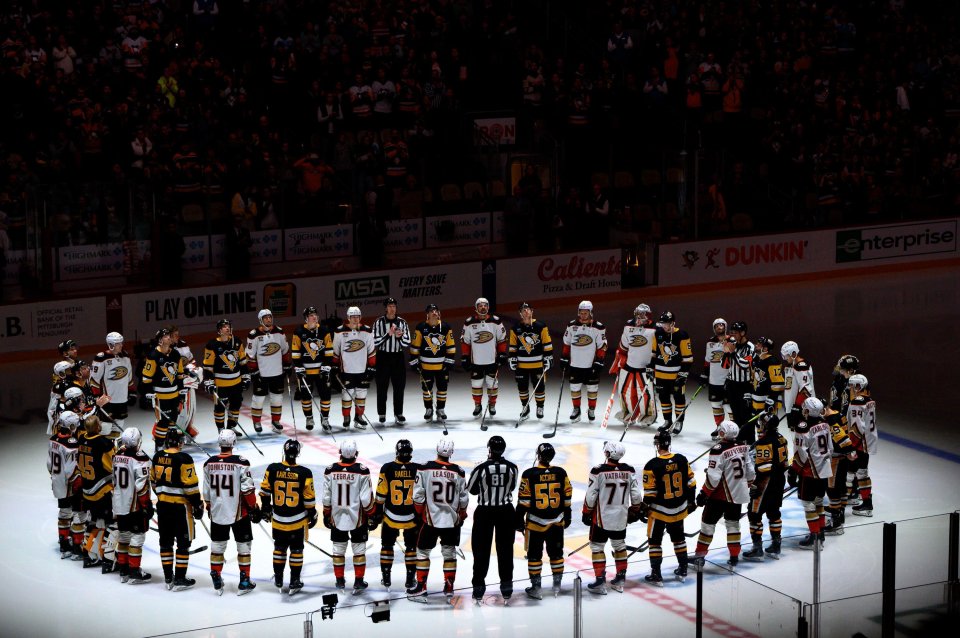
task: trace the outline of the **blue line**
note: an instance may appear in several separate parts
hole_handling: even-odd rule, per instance
[[[909,439],[885,432],[879,432],[880,438],[900,445],[912,449],[943,459],[951,462],[960,464],[960,455],[949,452]]]

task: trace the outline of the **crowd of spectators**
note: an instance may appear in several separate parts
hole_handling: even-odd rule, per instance
[[[603,242],[605,234],[577,232],[586,225],[614,223],[624,202],[590,176],[625,169],[638,177],[644,168],[666,169],[682,151],[703,149],[702,194],[697,198],[707,219],[745,212],[762,228],[957,212],[960,141],[960,56],[957,5],[896,0],[704,2],[618,0],[573,3],[542,0],[79,0],[14,0],[0,10],[0,122],[0,228],[6,228],[14,248],[24,244],[33,192],[46,204],[47,225],[57,245],[121,240],[136,233],[129,220],[160,213],[205,226],[212,217],[228,229],[233,215],[247,229],[339,223],[351,209],[382,219],[396,215],[395,197],[440,183],[495,180],[471,154],[467,113],[514,110],[520,118],[518,150],[539,152],[554,171],[538,193],[527,184],[508,185],[506,206],[551,235],[541,248]],[[639,188],[620,195],[642,201]]]

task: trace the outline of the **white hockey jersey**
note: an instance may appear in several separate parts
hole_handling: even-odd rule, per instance
[[[584,511],[593,511],[596,525],[608,531],[618,531],[626,529],[629,507],[642,503],[643,493],[633,467],[624,463],[603,463],[591,469],[584,505]]]
[[[877,454],[878,448],[878,435],[876,427],[875,401],[868,397],[859,397],[850,401],[847,415],[848,433],[859,451],[865,451],[871,455]]]
[[[723,341],[715,336],[706,342],[704,362],[707,369],[708,381],[709,385],[716,385],[723,386],[728,378],[729,370],[722,365],[723,355]]]
[[[605,326],[601,322],[595,321],[585,324],[577,320],[573,320],[568,323],[563,336],[563,357],[569,359],[571,368],[591,368],[596,361],[602,362],[606,352],[607,343]]]
[[[461,338],[461,355],[475,365],[489,365],[497,362],[497,354],[506,354],[507,348],[506,340],[507,336],[506,330],[499,316],[495,315],[488,315],[484,320],[474,315],[466,319],[463,328]]]
[[[240,455],[222,453],[211,457],[204,463],[203,470],[204,479],[202,491],[203,500],[208,504],[211,521],[220,525],[232,525],[245,516],[255,504],[255,485],[248,460]]]
[[[748,445],[731,441],[723,441],[711,449],[708,460],[704,490],[709,494],[710,498],[721,500],[731,503],[743,504],[750,502],[749,487],[756,477],[754,454]]]
[[[140,450],[133,452],[122,450],[113,456],[113,478],[112,505],[114,515],[118,516],[130,514],[141,510],[141,501],[143,497],[149,498],[150,490],[150,479],[152,463],[148,456]]]
[[[783,404],[788,411],[794,406],[800,407],[805,399],[816,395],[814,389],[814,378],[812,366],[800,357],[792,364],[783,363],[784,387]]]
[[[831,463],[832,451],[832,442],[830,426],[825,421],[817,421],[813,422],[802,422],[796,427],[794,439],[794,457],[792,463],[792,467],[804,476],[822,479],[827,479],[833,476]]]
[[[365,525],[368,517],[374,512],[374,498],[370,470],[365,466],[356,462],[348,463],[341,461],[332,464],[325,469],[324,475],[323,498],[324,515],[331,518],[336,529],[346,531],[354,530]]]
[[[109,395],[111,403],[126,403],[128,396],[128,392],[132,389],[135,382],[133,366],[130,358],[126,351],[122,351],[116,355],[106,352],[99,352],[92,361],[90,377],[90,385],[95,395]]]
[[[642,370],[652,365],[651,361],[656,351],[656,329],[652,326],[636,325],[636,320],[632,319],[625,325],[619,344],[619,351],[626,356],[625,366],[631,370]]]
[[[77,459],[79,443],[73,434],[66,436],[58,434],[50,437],[47,465],[47,469],[51,478],[51,485],[54,497],[58,499],[67,498],[73,495],[71,486],[75,475],[78,471],[77,466]]]
[[[289,352],[289,345],[282,329],[276,326],[265,332],[258,329],[251,330],[247,337],[246,352],[248,361],[251,365],[255,364],[263,377],[275,377],[283,374],[284,360]]]
[[[460,524],[459,511],[467,509],[469,498],[464,470],[455,464],[438,460],[433,460],[422,465],[417,473],[413,496],[414,506],[427,525],[437,528],[452,528]]]
[[[345,325],[341,325],[336,329],[333,339],[333,363],[337,366],[346,374],[363,374],[368,367],[374,367],[376,363],[375,342],[372,330],[368,325],[361,325],[358,329],[354,330]]]

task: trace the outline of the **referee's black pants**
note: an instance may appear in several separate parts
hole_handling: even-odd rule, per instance
[[[490,562],[491,542],[495,540],[501,594],[505,596],[512,595],[514,560],[513,553],[515,533],[515,514],[513,505],[504,505],[500,506],[479,506],[475,509],[472,536],[472,549],[474,558],[472,583],[475,597],[482,594],[486,587],[485,580]]]
[[[406,364],[403,352],[394,353],[378,351],[376,357],[377,411],[379,415],[386,415],[387,395],[388,387],[392,382],[393,388],[393,407],[394,415],[403,415],[404,393],[406,378]]]
[[[752,444],[756,439],[754,423],[748,423],[753,415],[752,402],[744,399],[744,395],[753,393],[753,384],[749,382],[728,380],[726,384],[727,399],[732,411],[733,420],[740,426],[740,431],[736,441]]]

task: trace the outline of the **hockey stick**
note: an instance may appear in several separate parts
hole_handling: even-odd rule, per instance
[[[702,390],[707,384],[704,383],[700,385],[691,397],[690,401],[684,406],[684,408],[677,417],[677,421],[679,421],[684,417],[687,410]]]
[[[612,391],[607,403],[603,417],[600,425],[602,430],[606,430],[609,418],[612,410],[613,404],[618,392],[618,386],[617,379],[614,379]]]
[[[327,556],[333,559],[333,555],[317,545],[305,538],[305,543],[316,549]],[[262,521],[257,523],[259,528],[273,541],[273,537],[263,525]]]
[[[556,436],[559,419],[559,415],[562,399],[563,391],[567,381],[567,376],[563,370],[562,376],[561,387],[558,396],[558,402],[554,427],[552,432],[543,434],[543,438],[552,438]]]
[[[317,404],[308,383],[304,380],[301,379],[302,383],[302,389],[306,390],[309,396],[314,407],[319,413],[322,421],[324,417],[322,410]],[[330,434],[335,443],[336,439],[331,426],[328,431],[321,426],[321,429],[324,429],[325,432]]]
[[[154,396],[154,409],[169,421],[169,425],[177,429],[196,447],[206,454],[209,459],[212,455],[208,452],[185,430],[174,420],[170,417],[169,413],[163,410],[159,406],[159,400]]]
[[[645,551],[649,545],[649,539],[648,539],[636,547],[627,546],[627,549],[632,550],[627,556],[625,560],[629,560],[636,553]]]
[[[261,449],[257,445],[253,439],[249,437],[247,433],[242,427],[238,420],[236,423],[236,425],[249,442],[251,442],[254,447],[261,455],[261,456],[265,456]],[[229,406],[221,400],[215,389],[212,394],[214,400],[218,403],[227,411],[229,410]]]
[[[481,431],[487,431],[489,427],[485,422],[490,404],[490,397],[489,392],[491,388],[487,388],[487,401],[481,419],[480,427]],[[499,365],[495,371],[493,384],[498,388]],[[484,384],[481,385],[481,391],[483,390],[485,382],[486,375],[484,375]]]
[[[526,406],[524,406],[527,410],[527,418],[529,418],[529,406],[530,396],[534,396],[544,380],[547,370],[545,367],[533,389],[528,396],[528,400]],[[522,416],[523,414],[523,407],[521,410],[521,415],[518,419],[516,425],[515,423],[515,428],[518,428],[521,422],[526,419]]]
[[[342,388],[348,391],[355,410],[357,409],[356,404],[357,403],[356,396],[356,388],[348,388],[338,373],[336,377]],[[377,435],[382,441],[384,440],[375,424],[367,418],[365,414],[360,416],[365,424],[370,426]]]
[[[584,543],[575,549],[571,551],[567,554],[568,557],[573,555],[577,553],[589,545],[591,541],[588,540],[588,541]]]

